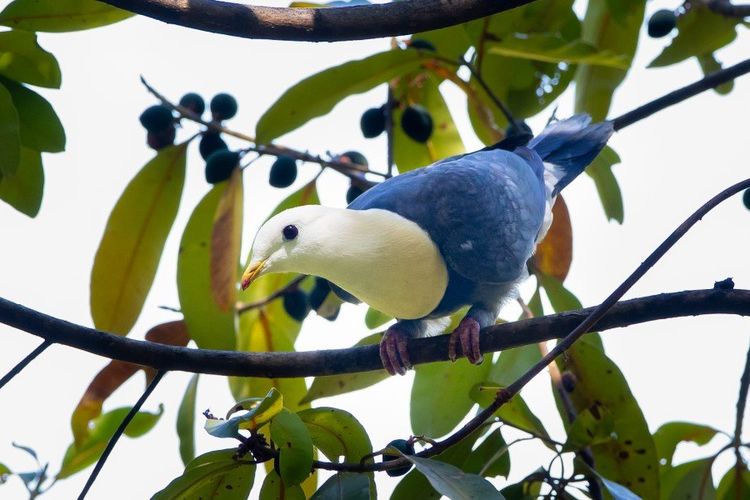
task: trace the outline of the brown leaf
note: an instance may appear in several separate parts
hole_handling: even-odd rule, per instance
[[[135,364],[117,360],[112,360],[96,375],[88,386],[71,417],[71,425],[76,445],[81,444],[89,434],[89,422],[101,414],[104,401],[132,376],[141,369],[145,370],[148,382],[155,374],[155,370]],[[174,321],[158,325],[150,329],[145,336],[146,340],[162,344],[171,345],[186,346],[189,340],[184,321]]]
[[[216,303],[222,311],[227,311],[235,305],[237,293],[238,269],[241,245],[243,191],[241,169],[235,169],[230,178],[221,199],[218,204],[211,239],[211,257],[210,268],[212,293]]]
[[[572,260],[572,230],[569,213],[566,205],[562,196],[558,196],[553,209],[553,222],[546,236],[538,245],[533,260],[533,266],[543,273],[554,277],[562,282],[568,274]]]

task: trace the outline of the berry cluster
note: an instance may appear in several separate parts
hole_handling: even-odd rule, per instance
[[[309,294],[303,290],[297,287],[291,288],[284,293],[283,298],[283,306],[288,315],[297,321],[302,322],[307,316],[311,310],[319,310],[327,297],[331,290],[329,282],[322,278],[316,276],[314,285]],[[338,309],[332,316],[324,316],[332,321],[338,316]]]
[[[414,104],[406,107],[401,115],[400,125],[406,135],[417,142],[424,143],[431,137],[433,130],[433,120],[428,110],[419,104]],[[360,127],[365,138],[373,138],[378,136],[385,131],[386,117],[386,104],[377,108],[371,108],[365,111],[360,120]]]

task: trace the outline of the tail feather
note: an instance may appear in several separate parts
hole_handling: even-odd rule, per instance
[[[602,122],[590,125],[591,117],[585,114],[577,114],[565,120],[555,122],[549,125],[536,137],[530,141],[527,147],[536,152],[541,158],[545,164],[546,178],[552,177],[553,182],[552,191],[553,197],[585,169],[603,148],[614,131],[612,122]]]

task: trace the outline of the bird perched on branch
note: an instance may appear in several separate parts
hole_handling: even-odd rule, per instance
[[[342,299],[352,302],[362,301],[399,321],[388,328],[380,343],[380,355],[387,372],[404,374],[410,367],[407,339],[425,335],[429,319],[446,316],[465,306],[472,306],[451,335],[449,357],[455,361],[458,346],[471,363],[482,362],[478,332],[495,322],[503,301],[527,275],[526,263],[552,222],[551,208],[558,193],[585,169],[607,142],[613,131],[611,122],[591,124],[588,115],[577,115],[551,124],[527,144],[517,147],[508,140],[482,150],[442,160],[432,165],[390,178],[356,198],[346,209],[312,205],[287,209],[267,221],[259,230],[253,244],[251,261],[242,278],[243,289],[259,276],[275,272],[295,272],[324,277]]]

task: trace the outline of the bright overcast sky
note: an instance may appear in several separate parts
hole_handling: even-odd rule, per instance
[[[113,26],[80,33],[40,35],[40,43],[59,59],[63,76],[62,90],[41,92],[53,103],[68,132],[67,152],[45,156],[46,187],[40,215],[33,221],[0,203],[0,296],[79,324],[92,325],[88,307],[90,267],[109,212],[128,181],[151,156],[137,115],[154,100],[139,83],[139,74],[175,101],[188,90],[201,93],[206,99],[224,90],[239,100],[239,114],[227,125],[251,133],[264,110],[290,85],[320,69],[387,49],[388,40],[321,44],[240,40],[166,25],[146,18],[134,18]],[[675,226],[713,194],[750,174],[747,117],[750,101],[750,76],[745,76],[728,97],[707,92],[616,134],[610,142],[624,162],[614,169],[625,196],[625,224],[607,223],[590,179],[583,176],[565,190],[574,228],[574,263],[566,284],[587,307],[598,304]],[[691,420],[732,432],[738,381],[749,342],[750,320],[731,317],[706,317],[657,322],[602,334],[607,353],[620,365],[653,430],[666,421]],[[53,347],[0,392],[1,462],[18,471],[33,466],[29,458],[11,446],[11,440],[35,448],[55,473],[72,438],[68,420],[88,382],[108,360],[64,347]],[[750,288],[750,214],[735,197],[710,214],[627,295],[633,297],[669,291],[712,287],[714,281],[732,276],[739,288]],[[174,429],[176,410],[189,378],[185,373],[168,374],[144,407],[153,411],[162,401],[167,409],[156,429],[140,439],[121,439],[91,492],[90,498],[147,498],[182,472]],[[375,166],[385,161],[385,139],[364,140],[357,125],[364,109],[382,102],[386,88],[347,99],[331,113],[280,139],[280,143],[317,153],[361,150]],[[409,437],[409,396],[412,374],[343,397],[315,402],[349,410],[365,425],[377,450],[396,437]],[[178,306],[175,279],[177,247],[186,219],[207,188],[197,147],[190,150],[187,181],[180,209],[153,287],[132,336],[139,339],[150,326],[178,317],[156,306]],[[695,60],[662,69],[643,69],[667,42],[643,38],[632,70],[615,97],[611,117],[702,76]],[[255,163],[245,175],[246,203],[245,245],[277,202],[317,172],[316,165],[304,165],[295,187],[281,191],[267,186],[269,160]],[[335,324],[311,316],[298,340],[298,350],[348,346],[367,334],[361,307],[346,306]],[[560,421],[544,373],[523,392],[529,404],[555,437],[562,436]],[[0,371],[5,371],[40,342],[35,338],[1,325]],[[197,408],[223,412],[233,403],[224,379],[203,376],[200,383]],[[448,83],[442,86],[468,148],[481,147],[468,124],[463,95]],[[513,447],[511,478],[516,480],[540,465],[543,449],[533,445]],[[328,171],[319,182],[323,204],[344,206],[345,178]],[[144,388],[140,374],[108,400],[104,410],[133,404]],[[64,499],[76,497],[91,469],[56,484],[45,499]],[[750,54],[750,38],[743,28],[737,41],[718,55],[728,65]],[[233,445],[197,430],[198,453]],[[677,462],[718,450],[718,440],[704,450],[688,445],[678,449]],[[0,488],[2,498],[24,498],[25,493],[17,478]],[[385,498],[398,481],[381,474],[377,476],[380,496]],[[572,113],[572,86],[560,99],[559,117]],[[676,6],[677,2],[651,1],[647,11]],[[728,453],[715,466],[722,474],[730,465]],[[546,113],[530,122],[538,132],[548,117]],[[510,307],[501,314],[512,319],[518,312]],[[258,477],[253,495],[257,497],[262,478]]]

